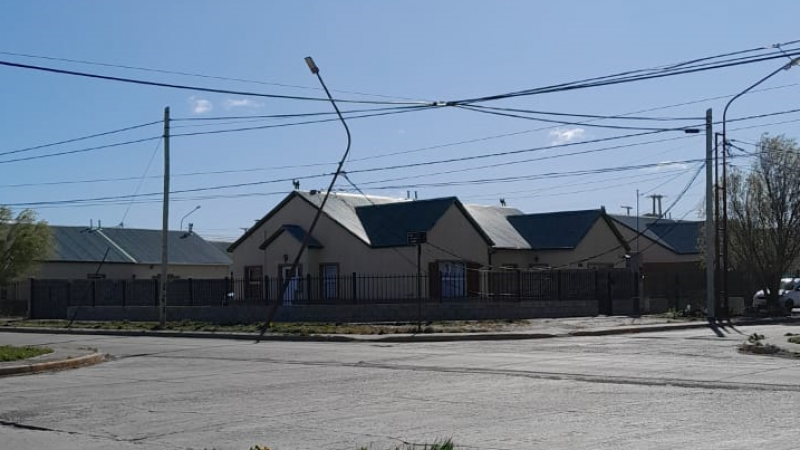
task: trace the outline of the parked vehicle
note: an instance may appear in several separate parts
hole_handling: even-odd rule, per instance
[[[780,282],[779,291],[779,302],[783,303],[788,308],[800,307],[800,278],[782,278]],[[757,309],[766,307],[767,299],[763,290],[760,290],[754,294],[752,306]]]

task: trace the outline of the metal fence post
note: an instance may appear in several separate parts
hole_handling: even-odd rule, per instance
[[[522,271],[518,269],[514,271],[517,273],[515,274],[516,280],[516,288],[517,300],[521,302],[522,300]]]
[[[306,278],[306,298],[309,302],[311,301],[313,297],[312,292],[312,278],[310,273],[307,273]]]
[[[562,274],[561,270],[557,270],[556,273],[557,294],[557,300],[562,300]]]
[[[227,276],[224,278],[223,301],[222,303],[224,307],[228,305],[228,301],[230,289],[230,279]]]
[[[121,280],[122,292],[122,307],[125,308],[126,306],[127,283],[125,279]]]
[[[34,283],[35,285],[35,278],[30,278],[29,289],[29,295],[27,309],[27,315],[26,313],[27,318],[32,318],[33,307],[35,288]]]
[[[633,272],[633,292],[634,296],[633,311],[634,315],[639,316],[641,313],[641,299],[639,285],[639,272]]]
[[[158,278],[154,278],[154,305],[157,309],[159,307],[160,287],[160,279]]]
[[[92,307],[96,307],[96,294],[97,296],[96,289],[96,280],[92,279],[91,282],[91,303]]]
[[[189,306],[194,306],[194,282],[193,278],[190,277],[188,280],[189,286]]]
[[[262,292],[264,301],[266,303],[268,303],[269,299],[269,277],[268,275],[264,275]]]
[[[612,286],[613,280],[611,271],[608,271],[607,276],[607,315],[613,315],[613,295]]]
[[[356,272],[352,272],[352,299],[353,303],[356,303],[357,297],[357,276]]]

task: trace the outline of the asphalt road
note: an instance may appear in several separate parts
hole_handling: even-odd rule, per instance
[[[113,360],[96,366],[56,373],[0,378],[0,449],[248,449],[257,443],[275,450],[304,449],[354,449],[361,445],[380,450],[405,441],[422,443],[450,437],[465,448],[496,449],[800,449],[800,360],[738,354],[735,347],[754,331],[778,338],[787,332],[800,333],[800,326],[763,326],[721,331],[721,337],[706,329],[619,336],[562,338],[519,341],[460,342],[422,344],[254,342],[199,339],[12,334],[0,333],[0,344],[38,344],[59,343],[94,347],[115,356]]]

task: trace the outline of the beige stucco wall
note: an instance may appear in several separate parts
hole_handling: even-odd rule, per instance
[[[643,235],[638,237],[638,248],[641,253],[641,263],[672,263],[695,262],[701,259],[699,254],[677,254]],[[636,232],[625,226],[620,224],[617,228],[625,240],[630,241],[631,253],[637,253],[637,243]]]
[[[507,265],[515,265],[520,268],[527,268],[532,265],[547,266],[557,268],[588,268],[598,264],[611,264],[619,269],[625,267],[625,258],[626,250],[622,247],[603,255],[584,261],[578,261],[607,251],[622,244],[605,220],[599,219],[594,224],[584,238],[575,249],[567,250],[519,250],[497,249],[492,258],[492,265],[496,267]]]
[[[360,274],[416,274],[416,247],[372,248],[323,213],[313,235],[325,247],[321,249],[312,249],[302,258],[303,274],[319,275],[319,263],[334,263],[339,265],[340,276],[348,275],[354,272]],[[258,229],[238,246],[233,253],[233,270],[236,277],[244,276],[244,266],[263,266],[265,275],[277,278],[280,265],[284,263],[283,255],[286,254],[290,263],[301,245],[286,232],[270,244],[266,251],[259,250],[258,246],[285,224],[295,224],[307,229],[316,209],[300,197],[295,197],[286,204]],[[428,240],[432,245],[423,245],[422,260],[422,271],[427,272],[428,262],[440,260],[466,260],[485,265],[488,259],[487,244],[455,205],[450,207],[428,233]]]
[[[98,270],[99,263],[71,262],[41,262],[30,276],[42,279],[85,279],[90,274],[95,274]],[[99,268],[99,273],[104,275],[108,279],[120,279],[137,278],[147,279],[161,275],[161,265],[105,263]],[[223,278],[229,275],[229,266],[191,265],[170,265],[169,274],[176,277],[185,278]]]

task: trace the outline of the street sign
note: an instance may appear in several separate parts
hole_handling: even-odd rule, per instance
[[[427,232],[407,232],[407,243],[410,245],[416,245],[423,244],[427,242]]]

